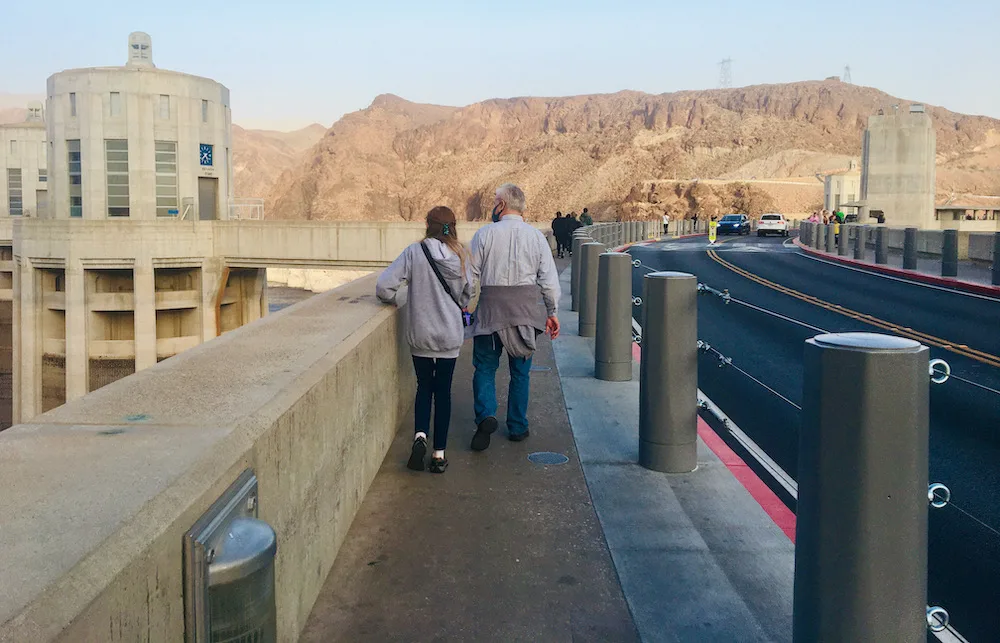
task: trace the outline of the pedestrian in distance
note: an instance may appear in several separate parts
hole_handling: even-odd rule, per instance
[[[662,216],[663,234],[665,237],[668,233],[669,223],[670,219],[669,215],[665,212]]]
[[[584,207],[582,213],[580,217],[580,222],[582,226],[588,226],[593,225],[593,219],[589,213],[588,208]]]
[[[524,221],[525,195],[519,187],[508,183],[499,187],[495,194],[493,218],[497,223],[483,227],[475,235],[470,245],[472,275],[480,283],[480,296],[473,326],[473,386],[476,429],[470,447],[476,451],[486,451],[499,424],[497,417],[496,375],[502,353],[507,352],[510,375],[506,419],[509,440],[519,442],[529,436],[528,412],[531,365],[539,334],[548,333],[554,340],[559,334],[560,326],[557,314],[560,286],[553,258],[543,234]]]
[[[562,212],[557,212],[554,220],[552,221],[551,228],[557,244],[557,256],[563,259],[568,243],[568,239],[567,226],[568,218],[563,217]]]
[[[399,288],[408,285],[407,305],[405,311],[405,335],[409,345],[417,381],[417,388],[414,409],[414,439],[407,467],[412,470],[423,471],[426,465],[427,440],[429,435],[432,406],[434,411],[433,450],[429,465],[430,472],[443,473],[448,465],[445,452],[450,424],[452,380],[457,359],[464,340],[464,328],[467,319],[463,312],[473,293],[470,255],[458,238],[456,217],[452,210],[440,205],[427,212],[425,238],[407,247],[393,263],[378,277],[375,294],[383,303],[396,304]]]

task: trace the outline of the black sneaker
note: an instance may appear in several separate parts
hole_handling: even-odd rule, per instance
[[[508,433],[508,439],[513,442],[519,442],[524,440],[529,437],[530,431],[526,429],[523,433]]]
[[[432,458],[429,467],[429,471],[433,473],[444,473],[448,466],[448,462],[446,458]]]
[[[498,426],[498,422],[495,417],[489,416],[479,423],[478,427],[472,439],[471,445],[471,449],[475,451],[484,451],[490,446],[491,434],[497,430]]]
[[[410,457],[407,463],[408,468],[415,471],[425,471],[425,459],[427,448],[426,438],[421,437],[414,439]]]

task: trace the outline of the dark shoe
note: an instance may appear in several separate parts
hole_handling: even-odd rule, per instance
[[[498,422],[495,417],[491,416],[480,422],[471,442],[471,449],[475,451],[484,451],[490,446],[491,434],[497,430],[498,426]]]
[[[513,442],[519,442],[524,440],[529,437],[530,433],[529,429],[521,433],[508,433],[508,439]]]
[[[425,470],[425,459],[427,448],[427,444],[425,438],[418,438],[414,440],[410,457],[407,463],[408,468],[415,471],[421,471]]]
[[[447,459],[443,458],[432,458],[429,467],[429,471],[433,473],[444,473],[447,468],[448,464]]]

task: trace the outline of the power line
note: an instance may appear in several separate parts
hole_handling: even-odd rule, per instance
[[[727,58],[718,63],[720,66],[719,87],[724,89],[732,87],[732,58]]]

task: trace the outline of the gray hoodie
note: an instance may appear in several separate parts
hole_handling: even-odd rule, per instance
[[[401,254],[377,279],[376,296],[385,303],[396,303],[397,292],[402,285],[408,284],[407,305],[405,309],[407,340],[413,356],[433,358],[457,358],[464,339],[462,316],[458,305],[445,291],[432,269],[418,242],[407,247]],[[427,239],[422,242],[426,245],[461,307],[468,306],[473,290],[470,261],[466,260],[464,274],[458,255],[437,239]]]

